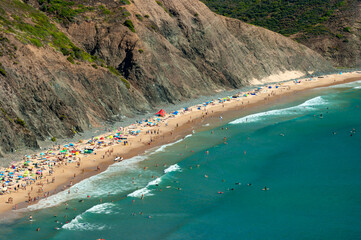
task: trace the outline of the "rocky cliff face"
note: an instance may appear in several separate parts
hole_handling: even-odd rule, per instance
[[[318,54],[299,44],[276,33],[235,20],[216,15],[200,2],[192,0],[169,0],[157,1],[135,0],[131,3],[126,1],[87,1],[88,6],[78,5],[81,1],[62,1],[72,3],[71,8],[77,10],[75,16],[59,23],[59,16],[41,1],[29,1],[25,3],[19,1],[2,0],[0,4],[1,47],[0,62],[0,154],[24,147],[37,148],[37,140],[53,137],[72,136],[75,132],[84,130],[108,120],[114,120],[146,111],[161,103],[172,103],[203,94],[210,94],[216,90],[240,87],[251,83],[250,81],[289,71],[295,71],[301,74],[311,71],[325,71],[331,69],[331,65]],[[47,17],[39,12],[38,8],[46,12]]]

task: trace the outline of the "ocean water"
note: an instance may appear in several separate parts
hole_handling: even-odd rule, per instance
[[[108,239],[320,239],[361,239],[361,82],[346,84],[309,91],[273,105],[255,109],[248,113],[239,112],[238,117],[213,124],[206,123],[204,127],[183,139],[150,151],[145,154],[110,166],[108,170],[74,185],[70,190],[60,193],[18,212],[21,218],[0,225],[0,239]],[[29,215],[33,217],[33,221],[28,220]]]

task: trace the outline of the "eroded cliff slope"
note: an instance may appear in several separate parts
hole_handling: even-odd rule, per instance
[[[191,0],[165,0],[161,1],[137,0],[131,1],[46,1],[42,0],[36,1],[0,0],[0,27],[1,31],[0,64],[0,154],[24,147],[37,148],[37,140],[70,136],[108,120],[116,120],[123,116],[129,116],[146,111],[159,104],[171,103],[220,90],[240,87],[249,84],[254,80],[290,71],[302,74],[312,71],[326,71],[331,69],[331,65],[315,52],[293,41],[273,32],[214,14],[202,2]]]

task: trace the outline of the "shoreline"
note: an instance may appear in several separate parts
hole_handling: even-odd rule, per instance
[[[249,95],[246,97],[235,98],[221,103],[207,105],[205,108],[202,104],[201,110],[197,110],[197,106],[190,107],[191,111],[186,111],[174,117],[169,117],[164,121],[158,123],[159,127],[141,127],[134,124],[124,129],[126,133],[132,126],[142,130],[137,136],[127,136],[129,145],[124,146],[122,141],[121,144],[104,147],[96,150],[96,154],[84,155],[80,156],[81,162],[80,167],[77,167],[77,162],[66,163],[60,164],[52,169],[55,170],[53,174],[37,180],[30,186],[26,186],[26,190],[21,189],[16,192],[11,192],[10,194],[0,195],[0,215],[13,214],[12,209],[16,209],[25,208],[29,205],[26,201],[29,190],[31,198],[43,195],[48,192],[52,195],[70,186],[79,182],[89,177],[106,170],[109,165],[113,164],[115,156],[121,156],[126,160],[132,157],[143,154],[146,151],[169,143],[174,142],[192,132],[193,129],[199,128],[206,119],[219,119],[220,114],[225,115],[238,113],[245,109],[249,110],[259,106],[272,104],[281,97],[288,97],[292,94],[311,89],[346,83],[361,80],[361,74],[356,72],[351,73],[336,74],[319,77],[314,80],[300,79],[301,83],[296,83],[293,81],[269,84],[273,88],[264,88],[255,95]],[[146,134],[148,130],[155,131],[159,131],[159,134]],[[78,149],[87,145],[85,144],[74,144]],[[13,204],[6,203],[9,197],[13,198]],[[55,176],[55,183],[47,182],[47,181]],[[50,157],[53,155],[47,154],[45,155]],[[98,137],[109,135],[109,133]],[[111,138],[108,143],[112,142]],[[100,166],[100,170],[96,169]],[[35,191],[38,188],[39,192]],[[40,183],[44,185],[37,185]]]

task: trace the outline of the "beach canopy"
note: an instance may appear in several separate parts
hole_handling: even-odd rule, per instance
[[[173,112],[174,115],[177,115],[178,113],[178,111]]]
[[[165,116],[166,112],[162,109],[155,114],[156,115],[163,117]]]

